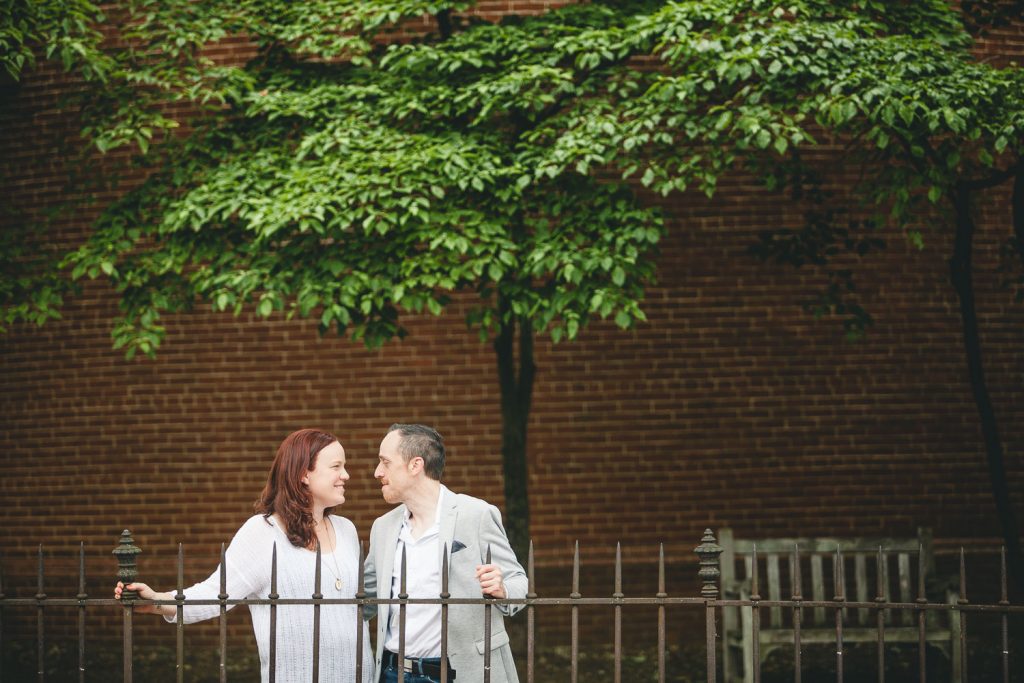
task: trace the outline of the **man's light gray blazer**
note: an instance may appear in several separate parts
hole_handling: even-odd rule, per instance
[[[528,579],[510,546],[497,508],[479,499],[449,491],[445,495],[440,522],[440,549],[449,548],[449,592],[452,598],[477,598],[483,596],[475,574],[476,566],[484,563],[489,544],[493,563],[501,567],[508,598],[519,599],[526,597]],[[448,616],[448,656],[452,667],[457,673],[457,683],[474,683],[483,679],[484,627],[484,607],[476,605],[450,605]],[[403,504],[376,520],[372,526],[369,551],[365,563],[365,591],[368,597],[389,598],[395,552],[406,508]],[[491,611],[491,682],[496,683],[519,683],[503,618],[520,610],[523,605],[494,605]],[[390,612],[397,605],[380,605],[377,614],[377,634],[373,682],[379,681],[382,656]]]

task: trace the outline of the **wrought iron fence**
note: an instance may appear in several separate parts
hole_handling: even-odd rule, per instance
[[[842,683],[844,675],[844,626],[852,610],[875,613],[874,634],[877,645],[877,681],[884,683],[887,616],[895,612],[914,615],[918,631],[918,663],[920,683],[927,682],[926,655],[930,614],[944,613],[957,615],[950,637],[959,640],[953,678],[968,682],[967,626],[969,614],[999,615],[1001,622],[1001,675],[1004,683],[1010,683],[1009,616],[1024,614],[1024,606],[1009,603],[1005,551],[1001,553],[999,602],[975,605],[967,600],[964,552],[960,550],[959,593],[952,604],[928,601],[922,580],[915,601],[891,601],[879,583],[878,595],[872,600],[849,600],[846,594],[842,550],[835,548],[833,599],[803,599],[799,574],[800,548],[793,548],[797,578],[789,599],[762,599],[756,546],[749,567],[749,593],[737,600],[722,596],[719,588],[721,548],[709,528],[694,551],[700,559],[700,596],[671,596],[666,592],[664,546],[659,553],[657,594],[647,597],[627,597],[622,591],[622,547],[616,546],[614,594],[606,597],[584,597],[580,592],[580,556],[577,542],[572,563],[572,589],[568,597],[539,597],[535,591],[534,551],[531,543],[527,562],[528,592],[524,599],[452,598],[448,592],[447,551],[442,564],[442,591],[437,598],[413,599],[405,593],[405,562],[402,558],[401,593],[395,598],[367,597],[364,590],[361,545],[358,587],[355,598],[324,598],[321,592],[320,551],[317,547],[315,585],[309,598],[281,598],[277,593],[277,549],[273,549],[270,592],[267,598],[231,598],[226,592],[225,547],[221,546],[220,593],[216,599],[185,599],[183,547],[178,544],[176,593],[173,600],[143,600],[126,593],[123,600],[90,597],[86,594],[85,547],[80,543],[78,562],[79,593],[74,597],[52,598],[44,592],[45,573],[43,547],[39,547],[36,596],[17,599],[4,594],[3,572],[0,566],[0,663],[6,646],[4,624],[10,610],[35,610],[38,683],[46,681],[46,611],[53,607],[77,607],[78,681],[84,683],[86,675],[86,613],[93,608],[119,608],[123,617],[123,674],[125,683],[133,682],[133,618],[136,605],[173,605],[176,609],[176,679],[184,682],[184,605],[216,605],[220,607],[219,680],[227,681],[227,610],[234,605],[268,605],[270,612],[270,682],[276,678],[277,607],[287,605],[311,605],[314,611],[311,659],[314,683],[319,680],[320,608],[327,605],[353,605],[357,606],[355,678],[359,681],[369,663],[363,661],[363,625],[365,607],[384,604],[399,605],[399,659],[404,658],[406,611],[408,605],[440,605],[442,629],[442,681],[446,673],[448,606],[475,605],[482,607],[484,638],[484,683],[490,681],[491,611],[498,605],[522,605],[526,614],[526,682],[535,683],[536,641],[536,608],[561,605],[571,612],[570,683],[578,683],[581,606],[611,607],[614,627],[614,683],[622,683],[623,643],[622,608],[641,605],[657,608],[658,683],[666,681],[666,610],[671,609],[703,610],[705,626],[706,674],[708,683],[719,681],[720,615],[727,609],[739,609],[749,620],[752,650],[746,658],[742,680],[761,682],[760,645],[763,613],[780,608],[790,614],[783,639],[792,647],[795,683],[801,683],[805,627],[801,616],[805,610],[825,610],[834,613],[835,681]],[[118,579],[128,584],[137,577],[135,555],[141,552],[126,529],[113,552],[119,560]],[[398,681],[403,682],[405,672],[398,670]]]

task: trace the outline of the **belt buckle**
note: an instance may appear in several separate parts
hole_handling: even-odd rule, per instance
[[[406,658],[402,658],[401,663],[403,670],[408,673],[413,673],[413,660]]]

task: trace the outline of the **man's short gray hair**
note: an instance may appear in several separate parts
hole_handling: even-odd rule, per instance
[[[414,457],[421,457],[424,462],[424,470],[429,478],[440,481],[445,467],[445,449],[443,437],[434,429],[428,426],[417,424],[405,424],[395,423],[388,429],[388,433],[398,431],[402,437],[397,449],[407,463]]]

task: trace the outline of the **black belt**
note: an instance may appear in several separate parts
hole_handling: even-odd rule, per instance
[[[440,680],[441,672],[441,665],[440,658],[410,658],[406,657],[404,660],[404,672],[427,676]],[[397,654],[388,650],[383,651],[382,666],[385,668],[392,667],[399,668],[399,658]],[[451,667],[449,661],[448,672],[448,681],[454,681],[456,677],[456,672]]]

